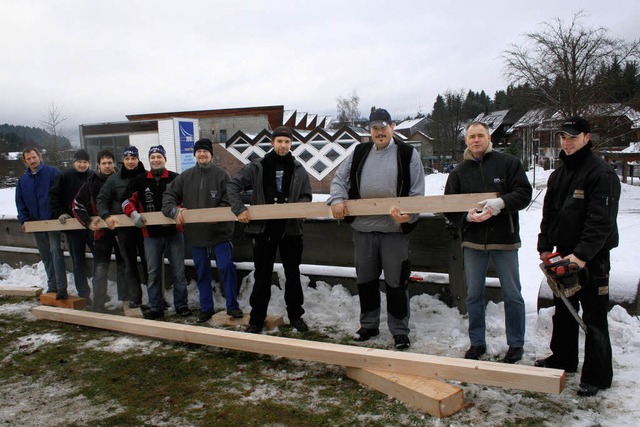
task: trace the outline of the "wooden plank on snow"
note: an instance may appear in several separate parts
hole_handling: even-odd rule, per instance
[[[34,286],[30,287],[14,286],[8,285],[0,286],[0,295],[5,296],[31,297],[35,297],[40,295],[44,289]]]
[[[217,329],[199,326],[132,318],[99,313],[69,310],[55,307],[40,306],[32,309],[33,314],[38,318],[116,331],[154,338],[213,346],[236,350],[318,362],[329,364],[384,371],[430,378],[438,378],[501,387],[556,394],[561,392],[565,385],[565,371],[530,366],[453,358],[329,343],[318,342]]]
[[[67,299],[57,300],[56,297],[56,293],[50,292],[52,293],[47,293],[41,294],[39,298],[41,303],[50,306],[73,309],[78,310],[85,308],[86,304],[86,300],[85,298],[69,296]]]
[[[464,406],[464,393],[462,389],[453,385],[434,378],[429,379],[415,376],[360,368],[347,367],[346,372],[348,377],[401,401],[408,405],[439,418],[447,417],[461,410]]]
[[[496,193],[473,193],[467,194],[407,197],[351,200],[346,201],[350,215],[355,216],[388,214],[392,208],[397,207],[404,213],[438,213],[467,211],[475,206],[484,199],[496,197]],[[247,206],[252,220],[332,217],[330,207],[324,202],[309,202],[307,203],[296,203],[265,205]],[[229,207],[220,208],[192,209],[183,212],[185,223],[219,222],[224,221],[236,221],[237,217],[232,213]],[[60,230],[75,230],[85,228],[73,217],[62,224],[58,220],[28,221],[24,223],[26,232],[36,232]],[[174,220],[166,217],[159,211],[149,213],[142,213],[147,225],[166,225],[175,224]],[[132,227],[133,223],[130,218],[125,215],[115,215],[118,222],[117,227]],[[99,228],[106,228],[106,223],[100,219]]]
[[[234,318],[228,315],[225,310],[222,310],[212,316],[210,323],[215,326],[248,326],[250,318],[250,313],[244,313],[243,318]],[[264,322],[264,327],[266,330],[270,330],[280,326],[284,325],[284,320],[282,316],[271,315],[267,315]]]

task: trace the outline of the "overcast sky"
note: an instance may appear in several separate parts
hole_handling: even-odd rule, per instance
[[[541,23],[559,17],[568,23],[578,10],[586,11],[585,24],[610,28],[611,35],[629,40],[640,37],[640,6],[637,0],[604,0],[472,1],[307,1],[123,0],[78,1],[63,0],[0,0],[0,41],[2,61],[0,68],[0,123],[33,126],[45,118],[48,106],[53,102],[64,110],[68,135],[76,142],[79,124],[126,120],[125,114],[274,105],[318,114],[335,115],[336,98],[358,91],[362,115],[366,115],[372,105],[387,108],[395,118],[430,112],[437,94],[449,90],[484,90],[489,96],[506,87],[500,55],[511,43],[524,44],[523,33],[541,30]]]

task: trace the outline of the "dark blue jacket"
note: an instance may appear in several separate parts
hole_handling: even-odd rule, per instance
[[[26,171],[19,179],[16,189],[15,197],[18,214],[18,220],[22,225],[25,221],[48,220],[53,218],[49,204],[49,191],[56,178],[60,173],[59,169],[44,164],[42,161],[40,166],[34,175],[28,167]]]

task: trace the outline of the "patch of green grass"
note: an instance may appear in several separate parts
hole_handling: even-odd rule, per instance
[[[122,410],[91,421],[94,426],[113,426],[151,424],[184,425],[248,425],[318,426],[365,425],[376,426],[399,425],[423,425],[424,415],[378,392],[366,388],[347,378],[342,368],[191,344],[164,342],[158,345],[156,340],[136,337],[140,345],[126,351],[115,353],[104,348],[123,334],[49,321],[30,321],[21,316],[0,316],[0,342],[8,344],[0,347],[0,359],[6,369],[0,370],[0,383],[5,387],[21,381],[63,382],[74,386],[74,395],[80,395],[97,405],[114,405]],[[46,343],[34,350],[18,348],[19,339],[32,335],[36,337],[50,333],[60,336],[59,342]],[[313,331],[301,334],[282,327],[279,335],[319,341],[331,341],[327,335]],[[151,344],[155,346],[151,352],[142,351]],[[363,413],[376,416],[362,419]]]

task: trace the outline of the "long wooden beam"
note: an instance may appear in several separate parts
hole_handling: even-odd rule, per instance
[[[401,352],[346,345],[335,344],[240,332],[167,322],[156,321],[53,307],[40,306],[32,309],[33,314],[38,318],[74,324],[155,338],[220,347],[230,349],[343,366],[383,371],[429,378],[438,378],[501,387],[555,394],[561,393],[565,385],[565,371],[538,367],[443,357],[407,352]]]
[[[473,193],[467,194],[388,198],[349,200],[346,203],[351,216],[376,215],[388,214],[392,208],[398,207],[403,213],[438,213],[467,211],[477,205],[481,201],[488,198],[496,197],[496,193]],[[253,220],[303,218],[332,218],[330,207],[324,202],[309,202],[307,203],[295,203],[248,206],[249,214]],[[191,209],[183,212],[185,223],[236,221],[237,219],[228,206],[219,208]],[[77,220],[72,218],[62,224],[56,219],[40,221],[31,221],[25,222],[25,230],[29,232],[78,230],[84,228]],[[160,212],[142,213],[147,225],[166,225],[175,224],[174,220],[166,217]],[[130,218],[125,215],[116,215],[119,227],[130,227],[134,225]],[[106,228],[106,223],[100,219],[99,228]]]

